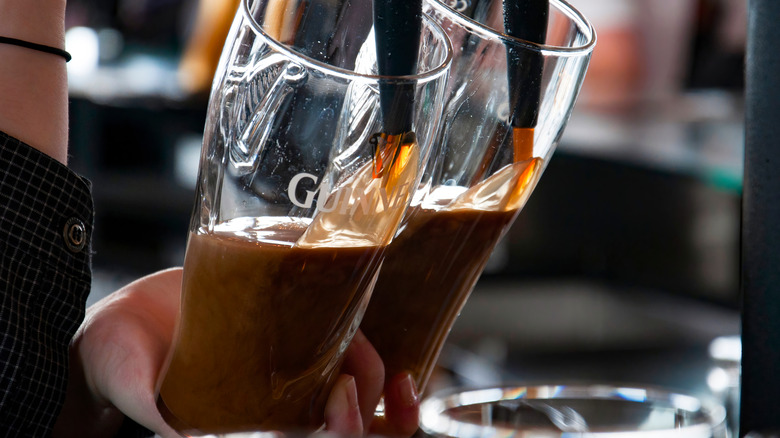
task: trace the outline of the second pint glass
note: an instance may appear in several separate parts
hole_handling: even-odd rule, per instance
[[[423,392],[447,336],[497,243],[512,223],[532,192],[563,131],[579,91],[595,41],[595,33],[585,18],[564,1],[550,0],[546,44],[528,42],[505,34],[501,0],[426,0],[424,4],[430,14],[445,30],[453,43],[454,55],[442,130],[422,180],[399,233],[390,246],[361,328],[383,358],[388,378],[405,371],[411,373],[419,391]],[[535,88],[537,95],[528,100],[538,115],[535,126],[517,127],[514,123],[510,95],[513,90],[523,93]],[[515,66],[507,61],[509,51],[525,62]],[[529,62],[538,62],[539,72],[527,74]]]

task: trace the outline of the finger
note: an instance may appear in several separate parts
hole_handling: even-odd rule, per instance
[[[400,437],[410,437],[417,431],[419,424],[419,416],[420,398],[413,380],[409,373],[400,373],[392,378],[385,387],[385,414],[383,418],[378,418],[371,424],[371,434]]]
[[[155,386],[164,357],[166,349],[161,347],[159,339],[147,331],[139,330],[139,326],[147,321],[140,318],[134,325],[131,321],[126,324],[117,324],[122,333],[110,337],[117,347],[104,370],[100,380],[96,380],[99,390],[121,411],[127,416],[163,437],[179,437],[165,422],[157,409]]]
[[[325,417],[326,427],[328,431],[341,435],[348,436],[360,436],[363,432],[363,426],[358,399],[358,394],[355,379],[351,376],[342,374],[338,379],[332,390],[325,407]]]
[[[362,332],[358,330],[348,348],[345,355],[345,360],[342,366],[342,373],[354,376],[357,389],[358,398],[363,425],[367,426],[371,424],[378,403],[382,395],[385,375],[383,362],[376,351]]]

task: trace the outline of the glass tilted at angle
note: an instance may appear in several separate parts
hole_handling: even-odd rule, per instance
[[[419,391],[423,392],[449,331],[483,270],[491,252],[518,215],[537,183],[560,138],[579,92],[596,38],[594,31],[586,19],[567,3],[556,0],[550,1],[545,44],[531,43],[503,34],[502,0],[450,1],[427,0],[423,7],[445,30],[453,43],[454,55],[444,114],[444,125],[400,231],[390,246],[361,328],[383,358],[388,378],[402,372],[411,372]],[[529,86],[524,81],[538,81],[538,120],[533,127],[516,126],[511,119],[509,78],[518,79],[512,85],[521,88]],[[525,67],[507,61],[508,50],[523,59],[541,61],[539,76],[525,77],[514,70]]]
[[[277,0],[242,0],[226,43],[210,97],[195,203],[186,251],[180,316],[159,389],[158,405],[166,420],[182,434],[224,433],[263,430],[314,430],[322,426],[325,402],[338,374],[343,355],[363,313],[386,248],[395,233],[421,175],[441,119],[443,94],[452,54],[451,47],[441,28],[429,19],[423,19],[416,75],[393,77],[377,76],[371,9],[357,7],[355,2],[336,1],[328,8],[314,7],[320,3]],[[378,106],[379,81],[386,88],[403,87],[414,91],[411,131],[395,142],[382,132],[388,116]]]

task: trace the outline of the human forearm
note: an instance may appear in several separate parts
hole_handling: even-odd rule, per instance
[[[64,58],[55,55],[7,44],[0,44],[0,122],[0,129],[64,163],[67,159],[68,104],[66,68]],[[58,48],[64,48],[64,28],[65,0],[0,0],[0,36],[14,38]]]
[[[56,47],[62,47],[64,36],[64,21],[66,0],[0,0],[0,28],[5,36],[18,38]]]

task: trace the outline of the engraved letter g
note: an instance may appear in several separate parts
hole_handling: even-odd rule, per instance
[[[301,173],[294,176],[290,181],[288,188],[288,195],[293,204],[298,207],[305,208],[311,208],[314,197],[318,189],[313,191],[307,190],[306,200],[303,203],[297,198],[296,193],[297,187],[301,180],[305,178],[310,178],[316,185],[318,178],[314,175],[306,173]]]

